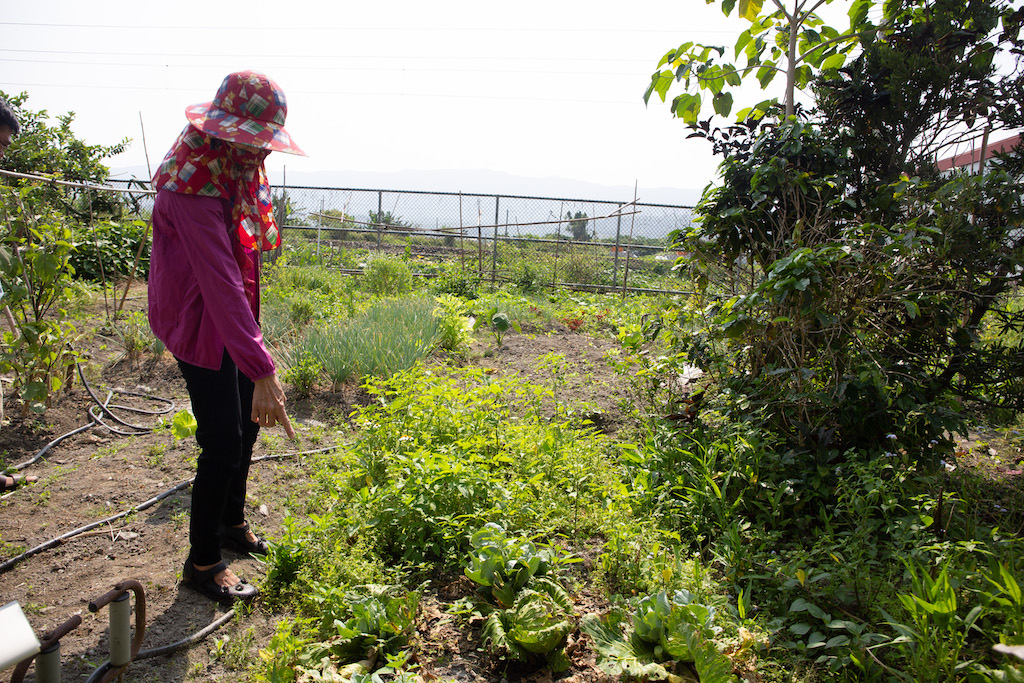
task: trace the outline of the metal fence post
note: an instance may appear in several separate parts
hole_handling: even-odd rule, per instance
[[[320,212],[317,218],[317,236],[316,259],[317,263],[321,263],[320,259],[321,239],[321,228],[323,223],[324,203],[323,199],[321,199],[321,203]]]
[[[492,256],[492,280],[491,284],[493,289],[496,282],[496,264],[498,249],[498,236],[499,208],[500,196],[495,194],[495,209],[494,232],[494,240]]]
[[[621,210],[625,205],[620,203],[617,210],[619,214],[617,217],[617,222],[614,255],[614,273],[613,282],[618,283],[619,252],[621,229]]]
[[[382,234],[383,230],[382,225],[383,214],[382,207],[382,191],[378,191],[378,208],[376,224],[377,232],[377,248],[378,254],[381,250],[382,242]]]

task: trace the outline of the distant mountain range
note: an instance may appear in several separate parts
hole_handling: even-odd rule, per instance
[[[297,186],[329,187],[437,192],[460,192],[478,194],[514,195],[627,202],[633,200],[634,190],[633,186],[615,186],[555,177],[540,178],[520,176],[491,170],[411,170],[388,172],[330,171],[310,172],[286,172],[286,178],[281,178],[282,173],[270,170],[271,185],[280,186],[285,179],[288,185]],[[638,187],[637,194],[639,201],[646,203],[692,206],[698,201],[702,188]],[[112,177],[124,179],[148,177],[145,167],[111,168]]]

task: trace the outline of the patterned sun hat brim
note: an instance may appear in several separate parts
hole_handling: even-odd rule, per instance
[[[296,144],[282,125],[272,122],[240,117],[213,106],[213,101],[205,103],[193,105],[186,107],[186,115],[190,123],[204,132],[214,137],[231,142],[254,145],[272,151],[278,151],[296,155],[307,156],[305,152]]]

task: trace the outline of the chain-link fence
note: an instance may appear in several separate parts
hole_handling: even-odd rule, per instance
[[[629,282],[630,273],[663,273],[669,271],[678,254],[668,251],[670,232],[689,228],[694,216],[692,207],[656,204],[509,195],[293,186],[282,186],[273,189],[280,224],[291,246],[302,240],[315,246],[314,253],[326,263],[343,250],[367,249],[380,253],[398,253],[435,261],[456,262],[490,281],[512,281],[522,284],[582,286],[600,290],[618,288],[646,289]]]

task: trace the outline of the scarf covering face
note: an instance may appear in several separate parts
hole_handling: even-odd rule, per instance
[[[279,246],[281,239],[274,217],[269,184],[263,162],[270,151],[263,150],[255,154],[205,134],[190,124],[182,132],[166,156],[153,179],[154,190],[165,189],[179,193],[228,199],[232,206],[232,222],[237,229],[234,235],[245,249],[268,251]]]
[[[255,270],[251,253],[257,249],[264,251],[275,249],[282,240],[274,217],[269,184],[263,162],[270,151],[250,152],[208,135],[190,124],[184,129],[167,154],[153,179],[153,189],[164,189],[179,193],[228,199],[232,207],[232,226],[231,237],[236,261],[242,274],[246,291],[251,297],[255,289]]]

